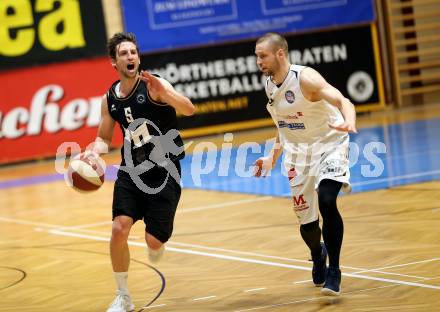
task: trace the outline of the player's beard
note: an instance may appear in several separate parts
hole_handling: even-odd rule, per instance
[[[269,69],[268,68],[264,74],[265,76],[269,77],[273,76],[273,70]]]
[[[280,63],[278,59],[275,59],[273,65],[269,67],[268,68],[267,66],[265,71],[262,71],[265,76],[270,77],[274,76],[274,75],[281,67]]]
[[[281,67],[280,61],[277,59],[276,58],[273,64],[270,69],[267,70],[267,76],[272,77],[278,72]]]

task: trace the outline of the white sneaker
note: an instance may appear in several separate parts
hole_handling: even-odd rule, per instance
[[[116,295],[116,297],[107,310],[107,312],[127,312],[132,311],[136,308],[135,307],[133,303],[129,294],[124,294],[117,290]]]

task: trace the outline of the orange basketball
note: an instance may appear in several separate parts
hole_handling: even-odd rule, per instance
[[[105,168],[105,164],[103,160],[97,156],[93,154],[89,153],[82,153],[72,159],[69,166],[67,174],[67,179],[69,183],[76,191],[81,192],[88,192],[95,191],[101,187],[104,181]]]

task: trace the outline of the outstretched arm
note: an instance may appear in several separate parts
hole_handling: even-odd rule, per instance
[[[164,79],[156,77],[152,75],[146,71],[142,71],[140,78],[147,83],[149,93],[153,100],[158,101],[169,104],[182,114],[188,116],[195,114],[195,108],[190,99],[176,91],[170,83]]]
[[[338,108],[341,112],[344,118],[344,122],[341,124],[329,124],[330,127],[340,131],[351,132],[357,133],[356,124],[356,114],[354,106],[347,97],[344,97],[340,91],[328,83],[317,71],[311,68],[305,68],[301,74],[301,90],[306,98],[311,101],[315,101],[324,100]]]

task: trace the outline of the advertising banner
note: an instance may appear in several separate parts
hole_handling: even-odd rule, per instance
[[[266,32],[273,31],[284,33],[295,31],[301,31],[338,26],[372,22],[375,18],[373,0],[254,0],[250,1],[228,0],[121,0],[125,25],[125,29],[137,35],[141,51],[145,53],[158,50],[170,49],[239,40],[249,38],[254,38]]]
[[[118,78],[107,57],[55,64],[27,69],[0,72],[0,84],[4,91],[0,92],[0,163],[54,156],[59,145],[65,142],[76,142],[83,148],[95,138],[100,117],[101,98],[113,81]],[[255,41],[247,41],[181,51],[141,55],[141,67],[166,78],[176,89],[189,97],[198,108],[194,116],[179,116],[179,127],[185,137],[212,134],[273,124],[266,109],[267,98],[264,92],[264,78],[258,70],[254,53]],[[358,112],[373,105],[383,105],[383,96],[380,67],[373,26],[365,26],[315,33],[287,36],[291,62],[315,68],[333,85],[337,88],[355,104]],[[119,129],[115,129],[114,146],[121,146],[122,140]]]
[[[64,142],[76,142],[83,148],[95,138],[100,118],[101,99],[113,81],[117,79],[116,71],[110,66],[110,62],[107,57],[89,60],[75,61],[57,65],[49,65],[34,68],[0,72],[0,84],[2,88],[0,95],[0,163],[40,158],[55,155],[59,145]],[[118,129],[115,133],[119,140],[117,144],[122,142]]]
[[[106,37],[105,26],[101,1],[77,0],[0,0],[0,70],[61,61],[101,55],[105,55]]]
[[[181,51],[144,55],[141,62],[142,66],[170,81],[176,89],[188,96],[197,106],[196,115],[190,117],[182,116],[179,121],[181,129],[192,129],[189,133],[200,135],[217,132],[244,128],[247,122],[250,127],[257,125],[271,124],[271,121],[255,122],[269,116],[266,110],[267,99],[264,90],[264,78],[256,66],[255,41],[247,41]],[[358,110],[365,106],[383,102],[381,95],[380,65],[376,56],[378,52],[374,48],[372,32],[373,26],[365,26],[314,33],[287,36],[291,62],[315,68],[333,85],[337,88],[356,105]],[[232,128],[225,128],[225,124],[235,123]],[[196,127],[201,131],[193,131]],[[218,124],[217,128],[211,127]]]

